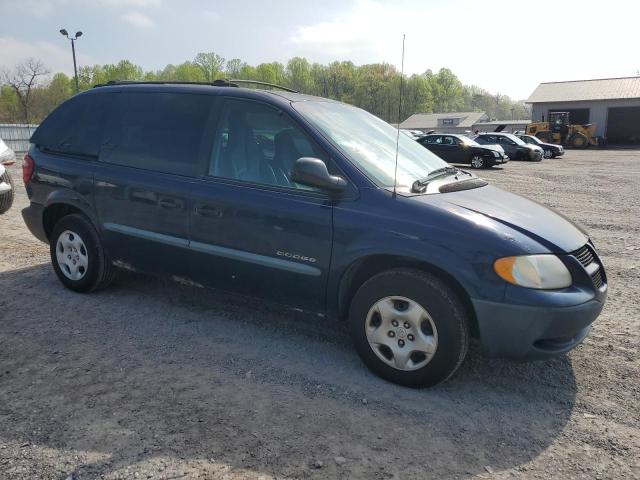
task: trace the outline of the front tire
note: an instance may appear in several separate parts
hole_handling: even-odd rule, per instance
[[[553,152],[549,149],[545,149],[544,152],[544,158],[547,159],[553,158],[554,156]]]
[[[587,137],[583,134],[578,132],[573,134],[570,139],[570,145],[575,149],[586,149],[589,145],[589,141]]]
[[[484,158],[480,155],[473,155],[471,159],[471,167],[475,169],[479,169],[486,168],[487,164]]]
[[[14,196],[15,186],[9,172],[5,170],[4,174],[0,178],[0,182],[5,182],[10,185],[11,189],[3,194],[0,195],[0,214],[4,214],[6,212],[10,209],[12,205],[14,200]]]
[[[432,386],[449,378],[463,362],[468,348],[469,332],[465,310],[459,298],[449,287],[432,274],[411,269],[396,269],[377,274],[367,281],[358,289],[351,303],[349,315],[349,328],[356,349],[365,364],[375,373],[386,380],[402,385],[415,388]]]
[[[89,292],[106,287],[113,279],[115,270],[104,249],[100,238],[94,226],[83,214],[71,214],[63,217],[56,222],[50,237],[50,254],[53,267],[59,279],[65,287],[77,292]]]

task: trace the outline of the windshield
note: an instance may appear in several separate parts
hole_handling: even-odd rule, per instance
[[[516,136],[512,134],[507,133],[505,134],[501,135],[514,141],[516,144],[521,145],[526,145],[525,142]]]
[[[301,113],[316,127],[340,147],[343,153],[376,182],[383,187],[393,187],[396,155],[396,138],[399,142],[396,183],[398,190],[409,191],[414,181],[426,178],[431,171],[443,167],[448,164],[406,135],[398,134],[397,130],[387,123],[363,110],[341,103],[326,101],[305,101],[293,103],[293,107]]]
[[[458,138],[463,144],[471,146],[479,146],[479,145],[475,140],[471,139],[470,138],[463,135],[458,136],[455,138]]]
[[[537,144],[541,144],[542,143],[537,137],[531,136],[526,136],[526,138],[529,142]]]

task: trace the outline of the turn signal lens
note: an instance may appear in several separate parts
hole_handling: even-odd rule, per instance
[[[517,257],[507,257],[496,260],[494,264],[494,269],[497,274],[503,279],[508,282],[513,284],[517,284],[512,272],[515,262]]]
[[[494,270],[498,276],[509,283],[527,288],[542,289],[555,289],[566,288],[572,284],[572,278],[570,273],[562,261],[556,255],[530,255],[526,256],[517,256],[500,258],[494,262]]]

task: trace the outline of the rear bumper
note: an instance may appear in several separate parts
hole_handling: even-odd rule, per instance
[[[566,307],[538,307],[491,302],[472,299],[477,317],[481,342],[487,356],[520,359],[544,359],[568,352],[583,341],[591,329],[591,325],[601,312],[605,302],[606,293],[598,299],[594,299],[578,305]]]
[[[44,207],[42,205],[31,203],[29,206],[22,210],[22,215],[25,223],[30,232],[37,238],[43,242],[48,243],[48,239],[44,229],[43,218]]]

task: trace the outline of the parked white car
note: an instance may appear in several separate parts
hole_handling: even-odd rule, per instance
[[[14,164],[16,159],[15,151],[8,147],[2,139],[0,139],[0,214],[2,214],[9,210],[12,205],[14,196],[14,187],[13,182],[6,168],[6,166]]]

